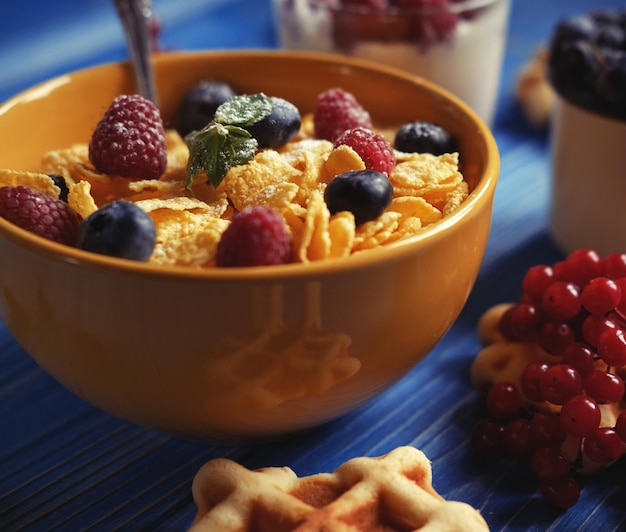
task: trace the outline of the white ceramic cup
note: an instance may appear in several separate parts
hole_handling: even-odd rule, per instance
[[[506,41],[510,4],[510,0],[469,0],[449,4],[456,22],[444,39],[428,38],[426,43],[415,35],[415,25],[421,26],[421,34],[436,34],[437,30],[432,28],[430,18],[442,15],[431,8],[414,8],[405,12],[394,11],[384,14],[362,13],[355,8],[337,7],[337,3],[314,0],[274,0],[276,27],[283,48],[345,54],[403,69],[440,85],[465,101],[488,124],[492,124],[500,80],[501,68]]]
[[[592,248],[603,256],[613,252],[626,252],[626,122],[611,119],[585,110],[569,103],[563,99],[557,97],[551,128],[551,146],[552,168],[550,218],[549,223],[551,235],[558,246],[567,253],[580,248]]]

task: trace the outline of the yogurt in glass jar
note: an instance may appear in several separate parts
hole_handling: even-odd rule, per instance
[[[464,100],[488,124],[492,123],[497,100],[502,62],[505,48],[510,7],[510,0],[444,0],[440,2],[430,2],[428,7],[404,7],[402,0],[381,0],[367,4],[378,4],[377,9],[352,0],[274,0],[276,25],[283,48],[342,54],[369,60],[405,70],[437,84]]]

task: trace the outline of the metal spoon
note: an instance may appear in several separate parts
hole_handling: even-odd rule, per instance
[[[152,16],[151,9],[151,0],[113,0],[125,33],[131,56],[138,93],[151,101],[158,106],[158,101],[152,69],[151,58],[150,22]]]

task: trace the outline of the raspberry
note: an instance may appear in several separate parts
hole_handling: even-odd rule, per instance
[[[159,111],[153,103],[139,95],[121,95],[115,99],[95,128],[89,146],[89,159],[99,172],[125,177],[143,179],[156,179],[162,175],[166,168],[167,158],[164,128]]]
[[[358,127],[344,131],[334,142],[334,146],[347,145],[357,152],[363,161],[367,169],[375,170],[388,176],[394,168],[396,159],[392,146],[382,135],[375,133],[371,130],[363,127]]]
[[[398,0],[397,5],[398,10],[407,10],[406,15],[409,19],[411,38],[420,45],[425,48],[435,43],[450,40],[455,31],[457,23],[457,16],[451,11],[449,0]],[[417,13],[410,13],[413,9]]]
[[[346,130],[358,127],[373,128],[371,118],[369,114],[361,105],[352,94],[340,88],[331,88],[319,94],[317,100],[313,118],[315,131],[315,136],[319,139],[324,139],[333,141],[342,133]]]
[[[22,185],[16,186],[5,186],[0,188],[0,216],[12,223],[22,228],[45,238],[67,245],[75,246],[77,242],[79,227],[82,220],[81,216],[61,200],[44,194],[38,191]]]
[[[389,8],[389,4],[388,0],[341,0],[342,7],[348,7],[357,9],[363,12],[374,12],[376,11],[383,12]]]
[[[270,208],[256,206],[245,208],[232,218],[232,222],[222,235],[217,247],[216,258],[216,265],[222,267],[276,265],[291,262],[292,247],[290,235],[282,216]]]
[[[354,47],[363,41],[372,42],[394,42],[403,40],[404,24],[400,17],[393,16],[392,6],[390,0],[340,0],[340,6],[329,4],[328,11],[332,17],[332,36],[335,48],[349,55],[354,55]]]

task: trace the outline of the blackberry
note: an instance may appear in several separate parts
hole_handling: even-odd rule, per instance
[[[626,62],[626,11],[601,10],[565,19],[558,24],[553,33],[549,48],[548,68],[548,76],[556,92],[566,100],[587,110],[622,120],[626,119],[626,98],[625,94]]]
[[[595,90],[601,100],[606,106],[616,110],[621,116],[626,116],[626,50],[609,54],[606,54],[605,67],[596,80]]]
[[[593,106],[596,97],[595,92],[596,81],[601,74],[603,68],[594,44],[581,39],[563,42],[557,52],[550,55],[548,64],[550,81],[558,92],[585,106]]]

